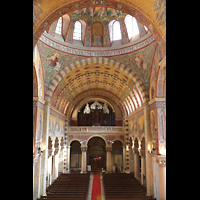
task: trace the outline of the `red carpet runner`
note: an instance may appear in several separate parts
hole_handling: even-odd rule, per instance
[[[98,172],[96,173],[94,173],[93,180],[92,193],[91,200],[99,200],[103,199],[101,197],[101,186],[100,177],[100,173]]]

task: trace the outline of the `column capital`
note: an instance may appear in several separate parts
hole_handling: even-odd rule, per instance
[[[81,151],[84,152],[88,151],[87,150],[87,147],[81,147]]]
[[[156,160],[160,167],[161,166],[166,166],[166,155],[156,155],[155,158],[156,156]]]
[[[109,152],[113,151],[112,150],[112,147],[106,147],[106,151]]]

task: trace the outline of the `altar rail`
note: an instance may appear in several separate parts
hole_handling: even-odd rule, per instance
[[[72,126],[68,128],[68,133],[120,133],[124,131],[124,127],[122,126],[90,126],[92,127],[84,126]]]

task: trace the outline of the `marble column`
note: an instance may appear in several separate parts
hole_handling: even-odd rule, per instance
[[[70,150],[71,146],[68,146],[66,147],[67,155],[66,155],[67,157],[66,161],[67,159],[66,166],[66,173],[70,173]]]
[[[158,155],[156,161],[158,162],[159,168],[159,182],[160,196],[160,200],[166,200],[166,155]]]
[[[135,178],[138,179],[140,178],[140,164],[139,161],[140,163],[139,158],[139,153],[138,148],[134,148],[134,164]]]
[[[58,168],[59,154],[59,148],[55,148],[54,154],[53,157],[53,180],[55,180],[58,176]]]
[[[153,186],[154,188],[153,181],[153,174],[152,157],[150,153],[149,155],[148,149],[152,148],[151,147],[151,140],[150,117],[149,104],[150,103],[146,102],[143,104],[144,108],[144,113],[145,131],[145,149],[146,167],[146,178],[147,196],[152,196],[153,194]]]
[[[131,173],[134,172],[134,156],[132,147],[129,147],[129,152],[130,166],[130,171]]]
[[[81,147],[82,155],[81,168],[81,173],[87,173],[86,169],[87,161],[86,150],[87,152],[87,147]]]
[[[111,173],[112,172],[111,159],[111,155],[112,147],[106,147],[107,154],[106,159],[106,173]]]
[[[126,170],[126,147],[127,146],[123,145],[123,171],[121,172],[125,173],[126,172],[125,168]]]
[[[46,196],[46,179],[48,168],[48,144],[49,126],[50,108],[50,104],[49,102],[45,102],[44,109],[43,126],[42,142],[41,146],[43,150],[43,154],[41,156],[41,173],[40,177],[41,181],[40,186],[40,196]]]
[[[141,158],[141,184],[145,186],[146,184],[146,165],[145,154],[145,150],[140,150]]]
[[[41,163],[41,154],[38,154],[34,156],[33,171],[34,176],[33,179],[34,184],[33,185],[33,197],[35,198],[39,198],[40,196],[40,179]]]

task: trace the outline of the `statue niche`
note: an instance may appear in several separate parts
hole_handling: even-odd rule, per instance
[[[77,125],[80,126],[115,126],[115,114],[113,110],[106,102],[102,102],[95,100],[96,101],[92,101],[88,102],[82,107],[78,113],[77,118]]]

